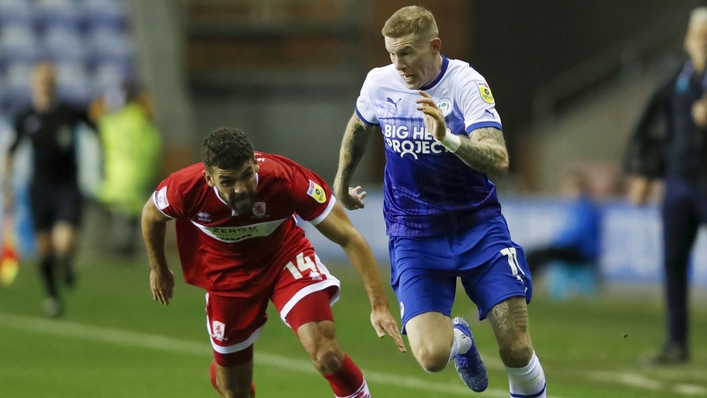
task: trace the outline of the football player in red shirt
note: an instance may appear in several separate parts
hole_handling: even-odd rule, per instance
[[[202,143],[202,161],[172,174],[160,184],[142,212],[142,229],[151,267],[150,282],[154,300],[167,305],[173,296],[174,276],[167,263],[165,252],[166,222],[175,219],[179,253],[185,281],[207,290],[207,323],[215,359],[211,366],[212,384],[222,395],[229,397],[246,398],[256,396],[252,382],[253,364],[253,345],[265,325],[268,300],[272,301],[284,322],[295,332],[316,368],[329,383],[336,397],[365,398],[371,396],[361,371],[337,343],[331,306],[339,297],[340,283],[321,262],[297,221],[295,215],[311,223],[329,239],[341,246],[362,278],[372,307],[370,319],[379,337],[389,334],[403,353],[405,348],[396,322],[388,307],[377,264],[367,243],[350,221],[325,182],[313,172],[284,157],[255,151],[244,132],[234,128],[220,128],[211,133]]]

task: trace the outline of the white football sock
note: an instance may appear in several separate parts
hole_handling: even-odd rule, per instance
[[[452,346],[450,352],[450,356],[448,362],[451,362],[456,355],[460,354],[464,354],[468,352],[472,345],[471,339],[466,335],[456,328],[453,329],[454,337]]]
[[[522,398],[522,397],[533,398],[546,398],[547,394],[546,389],[546,383],[544,371],[534,351],[533,355],[528,365],[522,368],[515,368],[505,367],[509,378],[510,393],[513,397]]]

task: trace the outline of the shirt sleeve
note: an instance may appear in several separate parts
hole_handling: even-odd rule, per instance
[[[372,75],[374,71],[371,71],[364,82],[356,103],[356,113],[363,122],[369,125],[379,125],[375,105],[371,98],[372,86]]]
[[[465,131],[469,134],[474,130],[487,127],[493,127],[498,129],[502,129],[502,125],[500,117],[495,108],[495,102],[490,87],[484,79],[479,75],[464,78],[457,86],[457,97],[456,101],[459,105],[464,117]]]
[[[323,179],[313,172],[303,167],[296,171],[292,183],[291,190],[297,213],[302,219],[316,225],[325,219],[331,211],[337,199],[332,194],[330,188]]]
[[[664,176],[666,171],[666,149],[668,145],[671,131],[668,114],[670,110],[670,98],[676,79],[671,79],[668,83],[656,90],[651,96],[631,133],[624,153],[623,166],[625,172],[644,176],[650,178],[660,178]]]
[[[166,216],[172,218],[185,218],[185,213],[184,205],[181,193],[181,187],[174,173],[160,183],[153,194],[153,201],[158,209]]]

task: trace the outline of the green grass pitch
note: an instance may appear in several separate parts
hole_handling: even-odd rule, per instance
[[[208,376],[211,353],[205,328],[204,295],[201,290],[184,284],[175,259],[171,263],[178,280],[173,301],[167,308],[152,301],[148,280],[149,270],[145,261],[125,261],[83,255],[78,264],[79,284],[75,291],[65,291],[66,313],[60,321],[43,318],[41,293],[36,270],[31,262],[25,262],[15,283],[8,287],[0,287],[0,397],[45,397],[49,398],[102,397],[216,397]],[[549,396],[559,398],[695,397],[707,394],[707,306],[692,305],[691,343],[693,360],[690,365],[675,367],[649,367],[642,365],[640,359],[653,353],[663,339],[663,319],[660,297],[636,296],[622,299],[613,294],[594,301],[551,302],[539,291],[530,307],[532,338],[547,376]],[[490,384],[488,392],[477,394],[465,389],[451,366],[441,373],[427,374],[418,366],[410,353],[400,354],[390,339],[378,339],[369,323],[369,307],[361,284],[351,267],[330,265],[330,270],[342,280],[342,298],[334,307],[338,336],[344,349],[365,372],[374,398],[427,398],[472,396],[508,397],[507,379],[497,354],[496,343],[487,322],[471,322],[475,337],[489,369]],[[333,396],[325,380],[315,372],[294,335],[271,309],[269,321],[255,348],[255,380],[259,398],[304,398]],[[477,310],[461,295],[453,313],[475,319]],[[395,315],[398,310],[391,289],[387,287]]]

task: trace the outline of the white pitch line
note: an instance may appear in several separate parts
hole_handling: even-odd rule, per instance
[[[683,383],[677,384],[671,384],[651,379],[645,376],[629,372],[591,372],[590,378],[601,381],[614,382],[630,386],[654,391],[665,390],[669,390],[681,395],[700,396],[707,396],[707,389],[701,386]]]
[[[161,336],[127,331],[111,328],[86,325],[64,321],[51,320],[0,313],[0,326],[37,333],[75,338],[85,340],[100,342],[207,357],[212,356],[212,347],[205,343],[200,343]],[[416,378],[399,376],[393,374],[364,370],[367,379],[372,382],[419,390],[463,396],[468,396],[472,393],[466,388],[460,385],[450,385],[433,382],[426,382]],[[289,358],[284,356],[256,351],[256,360],[258,364],[293,371],[311,374],[318,374],[309,361]],[[510,396],[507,391],[496,389],[488,389],[483,394],[484,396],[504,398]]]
[[[592,372],[590,375],[592,379],[603,381],[615,382],[634,387],[657,391],[665,388],[665,384],[659,381],[652,380],[644,376],[626,372]]]
[[[690,369],[666,369],[663,367],[656,367],[654,368],[648,368],[642,369],[642,373],[649,374],[653,377],[659,378],[665,381],[679,382],[685,380],[692,380],[707,381],[707,374],[704,370]]]

